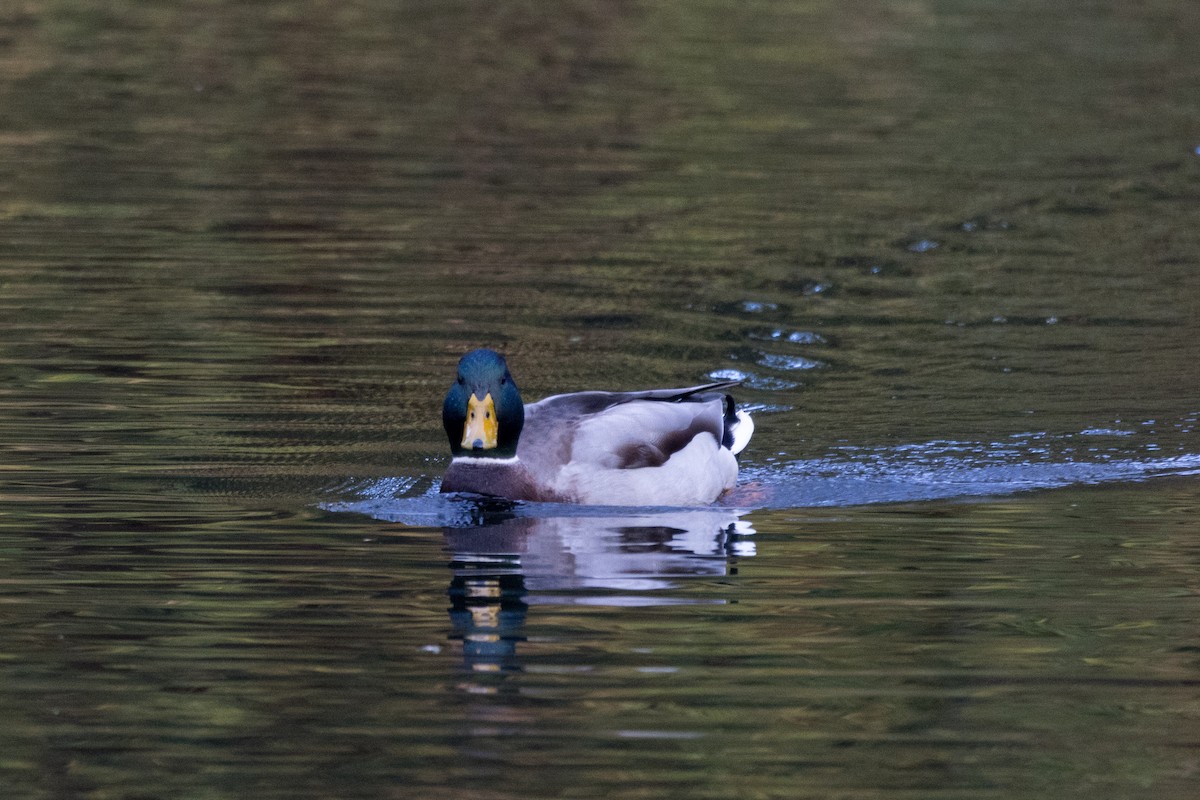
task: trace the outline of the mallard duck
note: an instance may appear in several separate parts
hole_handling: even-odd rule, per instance
[[[486,348],[463,355],[443,406],[443,420],[453,459],[442,481],[441,492],[465,492],[517,500],[627,506],[683,506],[709,504],[735,485],[738,472],[737,454],[747,445],[755,426],[747,412],[736,409],[732,398],[722,391],[741,382],[723,381],[686,388],[628,392],[593,391],[556,395],[525,406],[503,356]]]

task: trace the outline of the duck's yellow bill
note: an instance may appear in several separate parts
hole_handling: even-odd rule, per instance
[[[465,449],[491,449],[497,447],[498,427],[493,400],[489,392],[481,401],[473,392],[468,402],[467,415],[461,447]]]

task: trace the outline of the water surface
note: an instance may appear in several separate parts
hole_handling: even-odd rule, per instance
[[[818,2],[319,3],[106,4],[33,0],[0,11],[0,716],[0,782],[12,797],[887,797],[1192,797],[1197,775],[1200,584],[1197,201],[1200,16],[1186,4]],[[456,502],[436,493],[448,453],[436,415],[459,354],[480,344],[504,349],[528,399],[584,388],[639,389],[735,376],[758,424],[737,494],[711,510],[592,509]]]

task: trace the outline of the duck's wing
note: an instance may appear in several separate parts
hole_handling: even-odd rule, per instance
[[[600,413],[612,407],[640,400],[668,403],[682,403],[709,402],[717,398],[719,393],[742,384],[741,380],[730,380],[710,383],[684,388],[621,392],[589,391],[555,395],[525,406],[527,417],[545,414],[547,420],[552,419],[560,423],[566,420]]]
[[[600,469],[630,469],[659,466],[702,434],[710,434],[719,446],[731,447],[734,430],[741,419],[733,409],[733,401],[721,391],[736,385],[738,381],[724,381],[684,388],[629,392],[585,392],[553,396],[526,406],[526,417],[519,453],[524,462],[539,473],[548,474],[561,467],[590,465]]]
[[[686,388],[649,390],[645,391],[608,393],[602,392],[582,394],[605,394],[618,398],[622,398],[618,402],[641,399],[668,402],[702,402],[713,399],[704,395],[712,393],[716,393],[739,386],[744,381],[738,380],[728,380],[709,383]]]

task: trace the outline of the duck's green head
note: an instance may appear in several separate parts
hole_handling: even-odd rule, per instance
[[[464,355],[459,362],[456,379],[446,396],[443,407],[443,421],[453,456],[508,458],[515,456],[518,441],[524,421],[523,402],[503,356],[491,350],[479,349]]]

